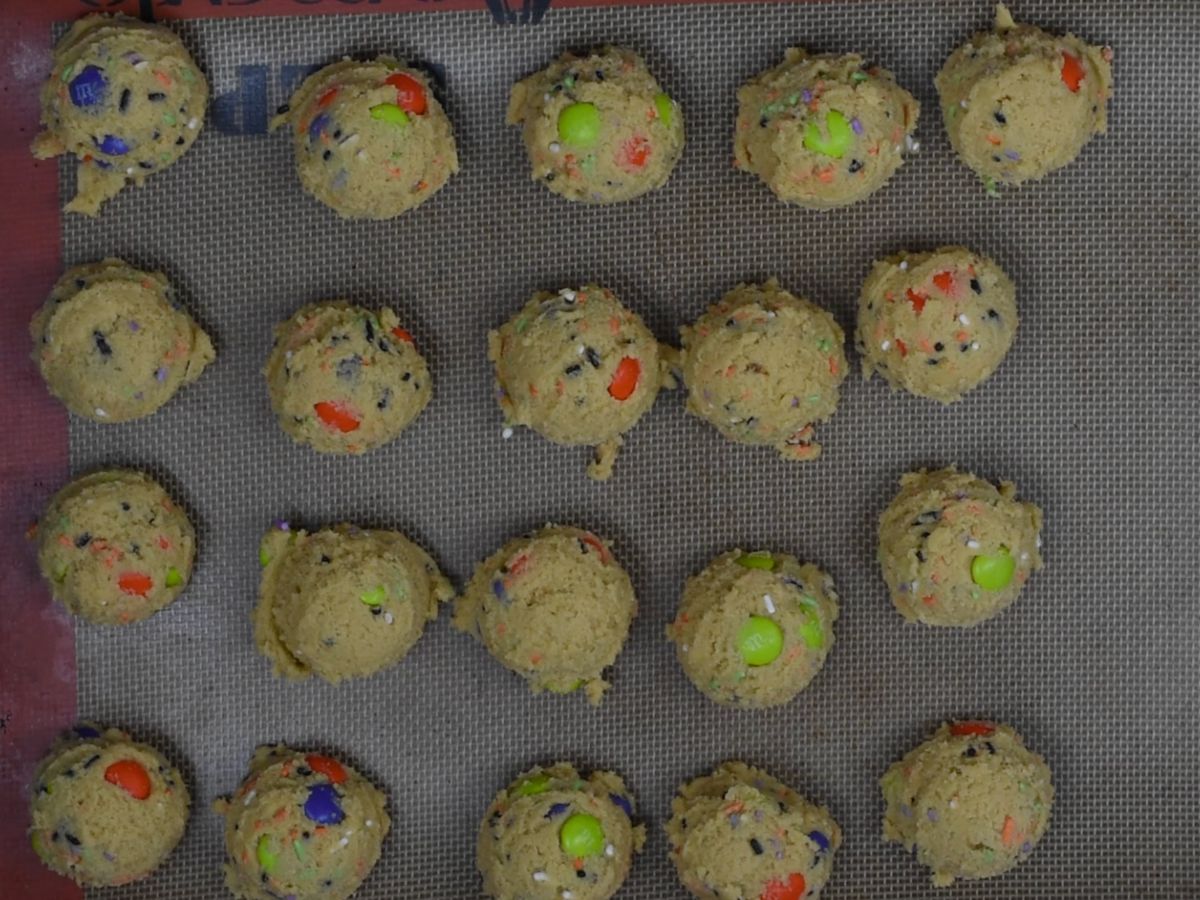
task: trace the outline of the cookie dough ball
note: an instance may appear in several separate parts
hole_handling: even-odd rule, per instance
[[[945,125],[952,145],[962,161],[980,176],[991,194],[998,184],[1015,185],[1039,178],[1072,162],[1092,136],[1106,132],[1106,103],[1112,92],[1111,48],[1089,45],[1073,35],[1056,36],[1029,25],[1016,25],[1004,5],[998,4],[994,32],[979,32],[950,56],[935,79]]]
[[[350,766],[324,754],[296,752],[282,745],[258,748],[252,760],[249,773],[235,794],[214,803],[214,809],[225,818],[226,885],[240,900],[345,900],[357,890],[379,859],[381,846],[390,826],[385,795]]]
[[[804,49],[790,48],[782,62],[741,87],[738,92],[738,112],[734,142],[735,166],[758,176],[781,200],[820,210],[849,205],[864,199],[883,186],[902,163],[904,151],[917,148],[911,139],[919,114],[919,103],[896,83],[891,72],[876,66],[865,66],[863,58],[855,54],[810,56]]]
[[[988,378],[996,370],[1013,343],[1018,323],[1014,284],[993,260],[962,247],[943,247],[931,253],[899,253],[876,262],[863,286],[859,304],[856,344],[867,380],[877,371],[892,387],[947,404],[954,402]]]
[[[675,621],[667,627],[667,638],[676,644],[677,657],[687,676],[699,690],[716,702],[747,708],[774,706],[791,701],[818,674],[834,641],[833,625],[839,610],[832,579],[813,564],[802,564],[790,555],[734,550],[720,556],[686,583]]]
[[[666,826],[671,858],[685,887],[693,896],[707,900],[742,900],[748,898],[779,900],[818,897],[830,877],[835,854],[841,843],[841,829],[824,807],[818,807],[764,771],[739,762],[727,762],[710,774],[682,785],[672,804],[673,816]]]
[[[957,879],[979,879],[999,875],[1028,858],[1048,827],[1054,793],[1050,770],[1042,757],[1026,748],[1021,737],[1008,725],[982,721],[962,721],[942,725],[929,739],[890,767],[880,781],[886,806],[883,822],[884,839],[916,851],[917,861],[931,869],[934,886],[950,886]]]
[[[640,851],[645,839],[644,825],[633,825],[634,801],[621,778],[613,772],[595,771],[585,779],[570,763],[561,762],[547,768],[536,767],[520,776],[493,800],[480,827],[477,856],[485,894],[497,900],[555,900],[606,900],[616,893],[628,875],[634,853]]]
[[[55,598],[72,613],[97,624],[127,624],[140,621],[169,605],[184,591],[191,576],[195,553],[195,533],[189,520],[158,483],[143,473],[127,470],[105,470],[80,477],[60,490],[49,504],[37,528],[39,567]]]
[[[35,777],[30,808],[31,824],[29,831],[32,847],[46,866],[82,885],[97,887],[121,885],[147,877],[164,861],[182,838],[189,815],[190,796],[181,774],[153,747],[133,742],[126,733],[85,723],[72,730],[41,763]]]
[[[105,424],[147,417],[168,401],[181,387],[196,380],[216,355],[209,337],[180,306],[163,274],[140,271],[115,258],[71,268],[61,277],[31,323],[35,359],[49,390],[76,414]]]
[[[597,458],[588,470],[591,477],[601,480],[609,478],[623,437],[652,405],[664,381],[665,365],[660,359],[659,344],[637,315],[626,309],[612,292],[592,284],[580,288],[538,293],[510,320],[489,335],[489,356],[495,371],[498,399],[507,425],[525,425],[558,444],[597,446]]]
[[[577,528],[548,525],[534,534],[512,540],[479,565],[462,595],[455,602],[454,626],[477,637],[502,665],[525,678],[534,692],[569,693],[582,687],[591,703],[598,704],[609,685],[601,673],[615,661],[628,634],[637,606],[631,580],[614,558],[607,543],[591,533]]]
[[[368,676],[400,662],[421,636],[427,622],[437,617],[438,604],[450,599],[454,591],[426,552],[396,531],[364,530],[345,524],[311,534],[282,522],[265,534],[260,546],[260,562],[263,567],[259,602],[253,617],[258,648],[271,661],[277,674],[301,680],[313,674],[333,683],[349,678]]]
[[[627,201],[665,184],[685,145],[683,117],[676,103],[663,91],[638,55],[626,49],[605,47],[582,57],[568,52],[545,69],[513,85],[506,123],[521,126],[534,180],[541,181],[550,190],[570,200],[600,204]]]
[[[275,328],[275,343],[264,370],[273,407],[281,428],[295,440],[323,453],[361,454],[393,440],[422,412],[432,396],[432,382],[425,360],[391,308],[372,311],[342,301],[307,305]]]
[[[291,128],[297,170],[303,189],[344,218],[391,219],[425,202],[458,171],[458,158],[451,124],[432,90],[426,75],[386,55],[368,63],[345,59],[307,77],[270,125],[274,129],[287,123]]]
[[[899,493],[880,517],[878,558],[895,607],[906,620],[941,626],[973,626],[997,615],[1014,602],[1032,572],[1042,567],[1040,552],[1042,512],[1036,505],[1016,500],[1016,485],[1005,481],[998,486],[952,467],[936,471],[921,470],[901,476]]]
[[[740,284],[689,327],[682,328],[681,367],[688,390],[687,410],[711,423],[727,438],[744,444],[774,446],[786,460],[811,460],[819,456],[821,447],[814,439],[814,423],[827,420],[836,409],[840,385],[847,371],[843,332],[829,313],[781,288],[774,278],[761,285]]]
[[[144,23],[122,15],[93,15],[77,20],[55,48],[53,68],[41,91],[41,131],[32,144],[33,155],[41,160],[69,153],[79,158],[77,195],[64,209],[91,216],[129,183],[141,185],[146,177],[175,163],[192,146],[203,124],[209,85],[179,38],[164,26]]]

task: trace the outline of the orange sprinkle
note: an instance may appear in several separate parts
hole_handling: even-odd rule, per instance
[[[898,350],[900,351],[902,358],[907,356],[907,352],[908,352],[906,344],[900,339],[896,337],[895,342]]]
[[[154,69],[153,74],[156,80],[163,86],[169,88],[172,84],[171,79],[164,72]]]
[[[997,134],[993,133],[989,133],[984,137],[989,143],[995,146],[999,146],[1002,142],[1002,140]]]
[[[563,396],[565,392],[565,385],[562,379],[558,378],[555,383],[555,388],[557,396]]]
[[[906,296],[912,307],[916,315],[920,315],[924,308],[927,300],[926,296],[918,293],[911,288],[906,289]]]
[[[951,294],[953,289],[953,273],[949,271],[945,271],[934,274],[933,281],[936,287],[944,293]]]
[[[961,330],[955,333],[955,339],[961,343],[965,342],[969,339],[969,335],[965,330]]]
[[[572,863],[573,867],[576,871],[583,869],[584,865],[584,860],[581,858],[575,858]]]
[[[1006,815],[1001,832],[1001,839],[1005,846],[1012,846],[1019,840],[1019,834],[1014,819],[1010,816]]]
[[[838,364],[836,359],[833,355],[828,358],[829,371],[832,376],[838,376]]]
[[[535,398],[539,397],[539,393],[536,387],[533,383],[529,383],[528,387],[530,395]]]
[[[922,601],[925,605],[930,606],[935,605],[936,601],[935,597],[932,594],[922,597]]]
[[[62,546],[70,548],[74,543],[64,534],[60,534],[57,541]]]
[[[543,654],[536,652],[530,655],[530,660],[531,664],[535,666],[539,665],[543,658]]]
[[[609,319],[609,324],[610,330],[614,335],[619,333],[621,323],[619,317],[614,316]]]
[[[819,180],[823,183],[829,183],[833,181],[835,177],[835,168],[831,165],[826,168],[821,170],[816,173]]]

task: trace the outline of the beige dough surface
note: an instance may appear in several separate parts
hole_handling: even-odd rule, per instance
[[[376,312],[340,300],[306,306],[275,328],[275,343],[264,369],[273,409],[282,429],[298,442],[324,453],[360,454],[395,439],[422,412],[432,396],[432,381],[424,359],[392,310],[385,307]]]
[[[179,38],[164,26],[144,23],[122,15],[89,15],[77,20],[55,48],[52,70],[41,91],[42,129],[32,144],[33,155],[41,160],[69,153],[79,159],[77,193],[65,210],[95,217],[103,204],[130,183],[140,186],[148,176],[175,163],[192,146],[203,125],[209,85]]]
[[[763,72],[739,89],[733,160],[739,169],[755,174],[782,200],[816,210],[845,206],[862,200],[883,186],[903,162],[903,153],[910,148],[919,113],[919,103],[894,81],[892,73],[877,66],[866,67],[860,55],[810,55],[801,48],[789,48],[782,63]]]
[[[133,742],[126,733],[111,728],[104,730],[91,723],[82,723],[61,739],[38,767],[32,790],[29,835],[34,850],[46,866],[84,886],[118,886],[147,877],[165,860],[183,836],[189,815],[190,794],[180,773],[153,747]]]
[[[685,143],[683,117],[677,104],[664,92],[637,53],[616,47],[605,47],[581,56],[568,52],[545,69],[515,84],[510,96],[506,123],[521,126],[534,180],[569,200],[602,204],[630,200],[665,184],[679,158]],[[586,128],[572,131],[569,123],[574,115],[586,120]]]
[[[688,579],[674,621],[666,627],[667,638],[675,643],[677,656],[686,675],[699,690],[716,702],[746,708],[776,706],[792,700],[818,674],[834,641],[833,624],[839,612],[832,579],[813,564],[802,564],[790,555],[761,551],[745,552],[739,549],[720,555],[698,574]],[[745,628],[771,629],[778,637],[778,647],[770,661],[741,651],[744,643],[752,650]]]
[[[834,856],[842,841],[841,829],[826,809],[815,805],[761,769],[735,761],[722,764],[713,773],[683,784],[672,802],[672,816],[666,827],[670,857],[684,886],[693,896],[707,900],[774,900],[819,897],[832,872]]]
[[[1016,185],[1042,177],[1072,162],[1092,136],[1106,132],[1106,106],[1112,92],[1111,48],[1090,45],[1073,35],[1057,36],[1030,25],[1015,24],[1005,5],[997,6],[994,32],[979,32],[950,55],[935,80],[944,122],[952,145],[962,161],[978,174],[992,194],[998,184]]]
[[[623,645],[638,607],[630,579],[614,558],[607,543],[590,532],[571,527],[549,525],[531,535],[513,539],[478,566],[461,596],[455,601],[454,626],[477,637],[502,665],[526,679],[534,692],[568,693],[582,688],[592,704],[598,704],[609,685],[601,673],[613,664]]]
[[[682,328],[681,366],[688,393],[687,410],[713,424],[725,437],[743,444],[774,446],[786,460],[812,460],[820,454],[820,446],[814,439],[813,424],[827,420],[837,408],[840,385],[847,373],[843,332],[831,315],[817,306],[786,291],[772,278],[762,285],[742,284],[730,291],[691,326]]]
[[[391,219],[425,202],[459,170],[452,127],[425,74],[385,55],[367,63],[345,59],[321,69],[305,79],[271,123],[272,130],[286,124],[292,137],[298,175],[304,190],[344,218]]]
[[[437,617],[438,604],[452,598],[453,590],[426,552],[398,532],[360,529],[350,525],[340,525],[311,534],[282,524],[269,530],[259,546],[262,574],[259,601],[253,616],[257,647],[272,663],[276,674],[301,680],[312,674],[334,683],[349,678],[368,676],[400,662],[423,633],[426,623]]]
[[[901,476],[899,492],[880,517],[878,558],[893,602],[898,612],[908,621],[941,626],[972,626],[996,616],[1015,601],[1028,577],[1043,565],[1040,553],[1042,512],[1035,504],[1017,501],[1015,484],[1003,482],[998,486],[952,467],[935,471],[922,470]],[[975,568],[990,560],[1003,560],[1011,567],[1009,580],[1002,586],[989,586],[981,574],[977,580]]]
[[[156,481],[142,473],[129,470],[105,470],[86,475],[69,483],[52,498],[37,528],[39,567],[55,598],[74,614],[97,624],[127,624],[145,619],[173,602],[185,589],[190,579],[195,555],[195,531],[186,516]]]
[[[982,721],[944,723],[930,738],[891,766],[880,781],[884,798],[883,839],[901,844],[909,851],[915,851],[917,861],[931,869],[934,886],[950,886],[957,879],[980,879],[1002,874],[1028,858],[1048,827],[1054,794],[1050,770],[1042,757],[1026,748],[1020,736],[1010,726]]]
[[[507,426],[524,425],[558,444],[596,446],[598,455],[587,472],[598,481],[610,477],[623,436],[653,404],[660,388],[671,381],[657,341],[638,316],[627,309],[611,291],[591,284],[575,289],[565,288],[557,292],[539,292],[503,326],[489,333],[488,348],[496,379],[496,395]]]
[[[379,859],[382,843],[390,827],[385,795],[350,766],[325,754],[296,752],[282,745],[258,747],[248,775],[234,795],[217,800],[212,808],[223,817],[226,852],[225,872],[228,889],[240,900],[345,900],[357,890]]]
[[[620,889],[630,870],[634,853],[640,851],[645,841],[645,826],[632,824],[636,804],[621,778],[611,771],[594,771],[585,778],[570,763],[560,762],[546,768],[536,767],[522,774],[492,800],[478,832],[477,859],[485,894],[496,900],[607,900]],[[589,826],[594,842],[581,847],[571,840],[571,832],[581,825]],[[568,854],[567,849],[584,851],[584,855]]]
[[[111,257],[101,262],[77,266],[66,271],[32,320],[30,328],[34,346],[34,358],[49,389],[73,413],[101,423],[117,423],[148,416],[168,401],[181,387],[196,380],[216,355],[209,337],[178,304],[173,289],[162,274],[141,271]]]
[[[864,285],[859,300],[856,342],[866,379],[878,372],[892,387],[946,404],[953,403],[989,377],[1001,363],[1014,341],[1018,324],[1015,285],[993,260],[962,247],[942,247],[930,253],[898,253],[876,262]]]

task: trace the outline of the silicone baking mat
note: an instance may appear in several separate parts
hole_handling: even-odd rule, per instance
[[[221,898],[222,825],[207,804],[239,783],[254,745],[273,740],[337,750],[388,790],[394,827],[361,898],[465,898],[478,895],[473,840],[490,796],[527,765],[564,758],[622,772],[637,797],[650,834],[621,897],[681,897],[662,831],[675,785],[731,757],[762,765],[831,810],[846,831],[828,898],[1193,898],[1200,895],[1200,618],[1197,614],[1200,321],[1195,172],[1200,166],[1200,102],[1184,70],[1200,55],[1200,10],[1186,4],[1027,2],[1014,4],[1017,18],[1114,46],[1116,87],[1109,129],[1067,170],[994,201],[951,155],[931,79],[952,48],[992,18],[987,2],[724,5],[551,10],[538,27],[500,28],[486,12],[193,21],[175,24],[213,83],[211,123],[182,163],[113,201],[98,220],[63,219],[63,265],[114,255],[167,273],[218,346],[217,364],[153,418],[116,427],[70,422],[71,472],[121,463],[159,474],[195,518],[201,551],[194,581],[178,604],[136,627],[76,627],[79,712],[157,742],[182,764],[194,791],[195,812],[182,845],[153,879],[94,897]],[[585,451],[555,447],[524,431],[504,441],[485,356],[485,335],[537,289],[595,281],[613,288],[665,342],[736,282],[778,275],[785,286],[831,309],[850,334],[858,287],[876,256],[959,241],[994,256],[1017,282],[1022,323],[1014,350],[990,383],[947,409],[850,377],[836,416],[818,431],[825,455],[806,465],[724,442],[668,392],[630,436],[610,484],[584,478]],[[550,520],[585,525],[613,540],[642,606],[600,710],[575,697],[533,696],[442,616],[398,669],[343,686],[276,681],[251,640],[258,536],[279,516],[308,527],[340,521],[400,528],[428,547],[457,585],[504,539]],[[853,208],[822,214],[786,207],[730,163],[736,86],[780,58],[790,44],[821,51],[858,51],[891,70],[921,101],[920,149],[881,193]],[[456,131],[463,171],[430,203],[392,223],[342,222],[298,188],[288,139],[264,132],[267,118],[309,66],[382,51],[432,66]],[[915,861],[880,839],[878,778],[887,764],[949,716],[988,716],[1011,722],[1051,764],[1058,793],[1051,830],[1028,863],[1004,877],[936,893]],[[970,631],[906,627],[891,608],[874,561],[876,519],[905,469],[953,462],[992,479],[1009,478],[1046,512],[1046,568],[1001,618]],[[607,42],[635,47],[684,111],[689,145],[665,189],[611,209],[567,204],[530,181],[518,134],[502,124],[509,85],[566,49]],[[778,548],[830,570],[843,597],[835,647],[821,676],[789,706],[756,713],[715,707],[686,682],[663,635],[685,578],[732,545]],[[261,374],[274,323],[305,302],[336,297],[397,308],[434,371],[435,400],[402,439],[361,459],[324,458],[289,442],[272,419]]]

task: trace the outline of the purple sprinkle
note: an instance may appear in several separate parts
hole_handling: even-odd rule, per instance
[[[1020,160],[1020,156],[1019,152],[1011,150],[1005,150],[1004,155],[1009,159],[1015,161]]]
[[[122,54],[122,58],[129,62],[132,65],[136,65],[144,60],[143,58],[135,52],[130,51]]]
[[[109,852],[104,850],[103,854],[104,858],[109,862],[115,862],[117,858]]]
[[[912,817],[913,813],[912,809],[909,805],[905,803],[901,803],[899,807],[901,814],[907,817]]]
[[[492,589],[493,593],[500,602],[507,605],[510,601],[501,579],[495,579],[492,584]]]
[[[310,142],[314,141],[320,136],[331,121],[330,116],[326,113],[321,113],[311,121],[308,131],[308,135]]]
[[[554,803],[545,814],[543,818],[551,819],[565,814],[570,807],[570,803]]]
[[[159,367],[155,373],[155,377],[158,382],[163,382],[167,379],[168,373],[168,369],[165,367]]]
[[[136,332],[140,331],[140,324],[134,320],[130,320],[128,324],[131,332]]]
[[[135,400],[142,400],[144,395],[142,391],[137,391],[133,396]]]
[[[627,817],[633,818],[633,809],[628,799],[621,795],[616,793],[610,793],[609,797],[611,801],[623,811]]]
[[[1029,854],[1032,850],[1032,845],[1030,841],[1025,841],[1021,847],[1021,852],[1024,854]]]
[[[808,836],[817,846],[818,852],[823,853],[828,851],[831,845],[827,836],[818,829],[809,833]]]
[[[801,98],[804,103],[807,104],[811,101],[812,97],[811,93],[808,89],[804,89],[801,93]]]
[[[936,810],[932,808],[929,808],[926,815],[928,820],[935,823],[939,821],[939,816]]]
[[[853,117],[850,122],[851,127],[854,133],[861,136],[863,133],[863,127],[860,121],[857,117]]]
[[[101,736],[98,730],[90,726],[84,725],[74,727],[74,732],[78,737],[85,738],[98,738]]]
[[[92,161],[95,165],[102,169],[108,170],[112,168],[112,164],[104,160],[97,158],[93,158]]]
[[[760,809],[756,809],[753,814],[753,818],[755,822],[762,822],[764,818],[764,812]]]
[[[781,579],[783,583],[801,591],[805,590],[803,583],[796,579],[789,576],[782,576]]]
[[[276,519],[273,524],[276,529],[286,532],[290,531],[290,525],[286,520]]]
[[[331,183],[332,190],[341,190],[345,188],[348,180],[348,174],[345,169],[341,169],[334,178]]]
[[[729,819],[731,827],[735,829],[740,826],[741,816],[735,813],[730,815]]]

